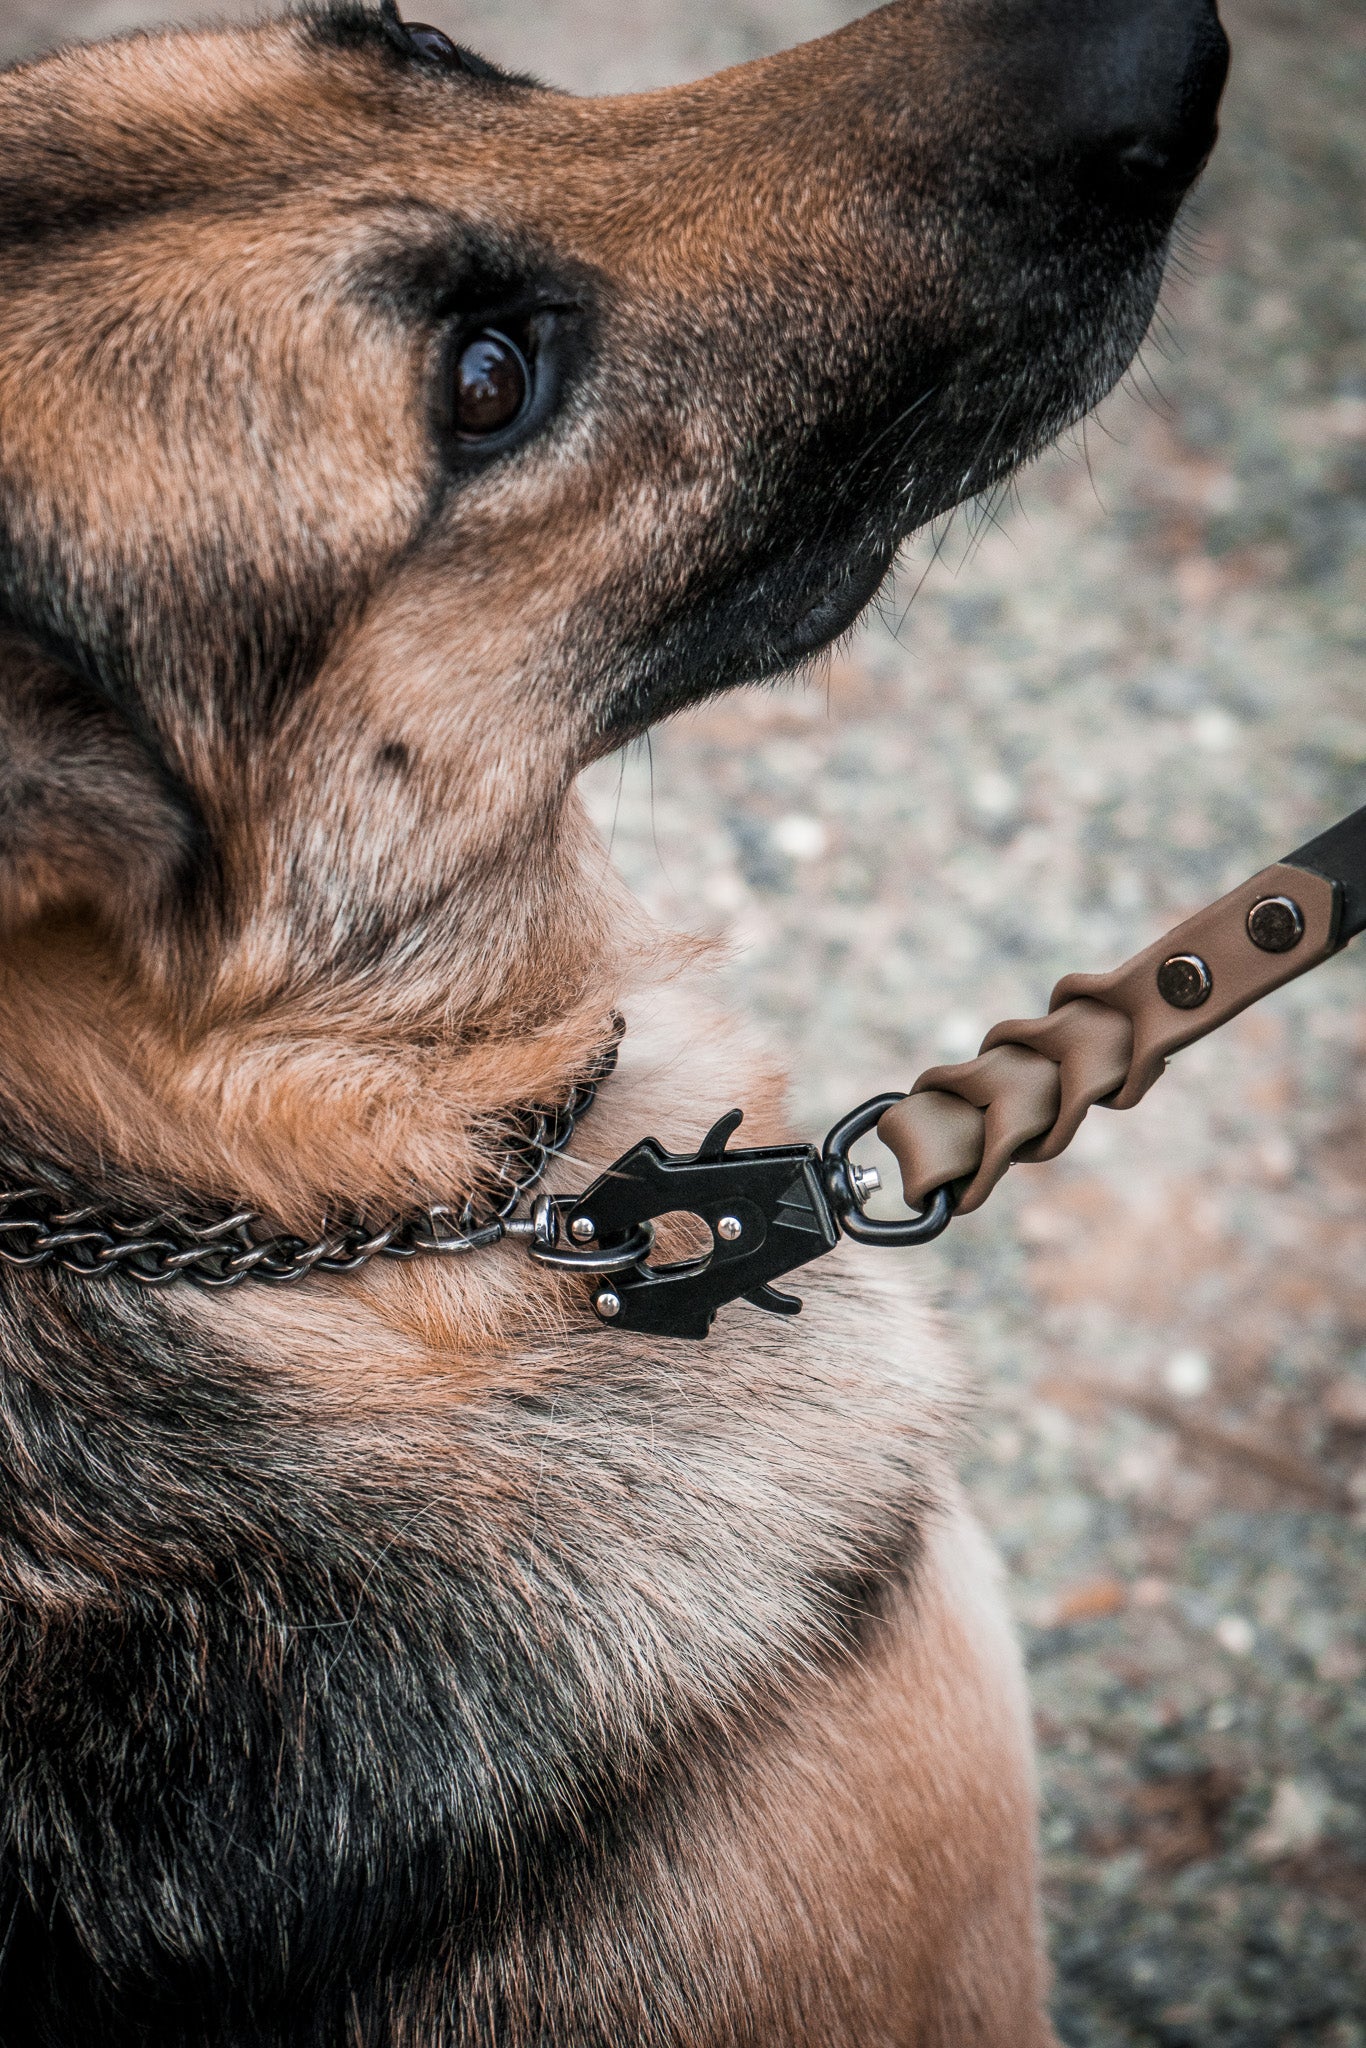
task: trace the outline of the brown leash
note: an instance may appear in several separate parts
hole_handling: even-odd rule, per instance
[[[674,1266],[599,1266],[593,1301],[599,1318],[618,1327],[693,1338],[706,1336],[718,1308],[741,1297],[776,1314],[795,1314],[802,1304],[771,1283],[832,1249],[841,1236],[884,1247],[928,1243],[957,1215],[978,1209],[1013,1161],[1045,1161],[1061,1155],[1093,1105],[1128,1109],[1159,1079],[1168,1058],[1268,993],[1327,959],[1366,927],[1366,807],[1186,921],[1109,975],[1069,974],[1055,987],[1046,1018],[996,1025],[975,1061],[926,1071],[908,1095],[880,1095],[840,1120],[818,1153],[810,1146],[730,1151],[739,1111],[719,1121],[695,1155],[669,1155],[652,1139],[642,1140],[586,1193],[563,1204],[572,1242],[610,1246],[671,1209],[697,1214],[713,1228],[711,1253]],[[851,1148],[874,1127],[899,1161],[910,1219],[883,1222],[864,1213],[878,1176],[852,1162]],[[549,1253],[554,1263],[572,1266],[575,1252]]]
[[[1186,921],[1109,974],[1069,974],[1053,990],[1046,1018],[997,1024],[986,1036],[977,1059],[930,1069],[879,1119],[878,1135],[898,1159],[906,1203],[919,1209],[936,1189],[950,1188],[959,1216],[979,1208],[1013,1162],[1052,1161],[1069,1146],[1090,1107],[1128,1109],[1142,1099],[1176,1051],[1207,1035],[1276,988],[1318,966],[1366,927],[1366,815],[1364,808]]]

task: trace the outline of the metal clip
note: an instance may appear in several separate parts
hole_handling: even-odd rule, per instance
[[[645,1265],[638,1256],[616,1270],[612,1285],[598,1289],[594,1298],[599,1317],[619,1328],[697,1339],[706,1337],[718,1308],[741,1297],[773,1313],[799,1313],[801,1302],[772,1288],[771,1281],[834,1248],[840,1235],[825,1194],[818,1155],[810,1144],[727,1151],[727,1142],[743,1119],[737,1108],[718,1120],[694,1155],[671,1155],[649,1137],[633,1147],[565,1210],[568,1235],[577,1242],[596,1241],[601,1253],[555,1253],[552,1263],[602,1272],[615,1269],[587,1262],[628,1247],[637,1231],[670,1212],[690,1212],[711,1227],[713,1247],[701,1256],[659,1265]]]
[[[902,1224],[866,1220],[848,1149],[895,1097],[885,1097],[855,1112],[832,1131],[821,1154],[810,1144],[727,1150],[744,1114],[737,1108],[718,1120],[694,1155],[669,1154],[653,1139],[641,1140],[581,1195],[558,1204],[570,1239],[584,1250],[532,1247],[541,1262],[613,1278],[594,1291],[598,1317],[615,1327],[698,1340],[707,1336],[718,1309],[741,1298],[773,1314],[800,1313],[801,1299],[774,1288],[773,1281],[832,1251],[843,1233],[874,1244],[924,1244],[947,1225],[951,1211],[947,1192],[937,1194],[923,1215]],[[711,1229],[712,1245],[703,1255],[656,1266],[644,1263],[657,1218],[677,1211],[694,1215]]]
[[[842,1118],[827,1135],[822,1151],[826,1188],[844,1234],[858,1242],[888,1247],[924,1245],[940,1235],[952,1219],[953,1203],[949,1188],[934,1190],[921,1214],[902,1220],[872,1220],[864,1214],[860,1190],[848,1156],[852,1145],[877,1126],[886,1111],[904,1098],[899,1092],[874,1097]]]

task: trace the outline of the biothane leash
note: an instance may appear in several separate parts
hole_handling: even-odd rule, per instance
[[[0,1193],[0,1261],[23,1267],[54,1266],[87,1279],[125,1277],[154,1288],[187,1278],[218,1289],[256,1280],[288,1284],[315,1272],[349,1274],[373,1259],[462,1254],[521,1238],[534,1261],[589,1278],[597,1318],[614,1329],[703,1339],[720,1308],[742,1298],[775,1314],[797,1314],[802,1302],[771,1284],[836,1247],[842,1235],[871,1246],[923,1245],[982,1204],[1013,1161],[1051,1161],[1068,1146],[1090,1107],[1130,1108],[1153,1086],[1170,1057],[1273,990],[1320,964],[1366,928],[1366,811],[1365,807],[1206,908],[1108,975],[1069,974],[1053,989],[1047,1017],[996,1025],[973,1061],[927,1070],[908,1093],[881,1094],[840,1119],[823,1143],[730,1150],[742,1111],[727,1112],[692,1154],[670,1154],[652,1138],[640,1140],[578,1196],[536,1195],[528,1217],[512,1213],[535,1191],[615,1065],[621,1027],[565,1102],[516,1119],[488,1206],[432,1207],[377,1231],[357,1219],[312,1239],[268,1234],[250,1210],[199,1222],[164,1213],[148,1219],[79,1206],[40,1186]],[[911,1217],[883,1222],[864,1213],[879,1177],[851,1161],[851,1147],[874,1128],[897,1158]],[[711,1230],[711,1248],[684,1261],[650,1264],[657,1219],[679,1211],[698,1217]]]

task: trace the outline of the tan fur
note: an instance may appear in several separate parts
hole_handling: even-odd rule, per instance
[[[1044,2048],[1055,2038],[1038,2014],[1044,1983],[1033,1881],[1035,1815],[1021,1673],[1001,1604],[997,1566],[961,1503],[951,1495],[931,1536],[922,1584],[865,1670],[837,1685],[815,1685],[786,1735],[765,1752],[742,1804],[719,1800],[682,1867],[651,1875],[679,1892],[680,1920],[697,1924],[695,1955],[712,1951],[732,1930],[715,1924],[716,1902],[745,1910],[764,1945],[731,2026],[737,2034],[762,2013],[758,2036],[812,2048],[961,2047],[970,2042]]]

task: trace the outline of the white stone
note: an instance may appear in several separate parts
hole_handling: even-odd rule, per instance
[[[988,770],[976,776],[970,789],[974,807],[985,817],[999,819],[1007,816],[1015,809],[1018,799],[1018,792],[1013,782],[998,770]]]
[[[772,826],[770,835],[775,848],[797,862],[818,859],[828,849],[829,835],[826,826],[819,818],[808,814],[792,813],[779,818]]]
[[[1237,1614],[1228,1614],[1221,1617],[1215,1625],[1214,1632],[1216,1639],[1223,1648],[1232,1655],[1246,1657],[1252,1653],[1256,1642],[1256,1632],[1251,1622],[1244,1616]]]
[[[1322,1840],[1332,1801],[1325,1788],[1314,1780],[1285,1778],[1277,1781],[1266,1821],[1249,1840],[1248,1851],[1258,1861],[1271,1861],[1312,1850]]]
[[[1238,721],[1222,707],[1208,706],[1197,713],[1191,721],[1191,736],[1197,746],[1208,753],[1225,753],[1235,745],[1241,736],[1242,729]]]
[[[1163,1381],[1168,1391],[1182,1399],[1196,1399],[1209,1392],[1212,1376],[1210,1361],[1204,1353],[1194,1348],[1185,1348],[1172,1355],[1163,1370]]]

